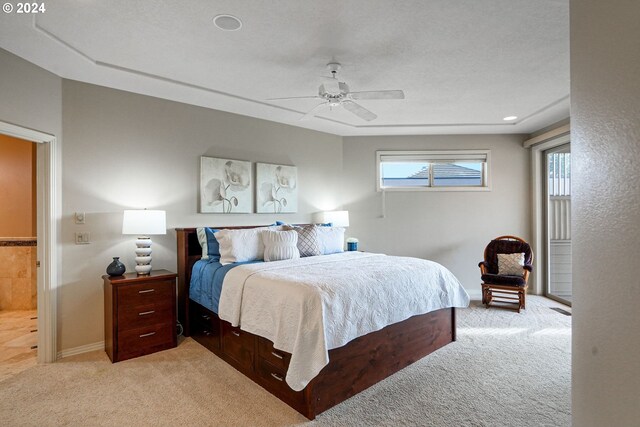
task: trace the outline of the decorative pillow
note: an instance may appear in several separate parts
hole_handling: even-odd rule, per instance
[[[258,227],[260,228],[242,229],[225,229],[218,231],[215,235],[220,247],[220,263],[225,265],[237,262],[244,262],[263,259],[264,251],[264,246],[261,235],[262,231],[270,229],[267,227]]]
[[[318,235],[317,226],[313,225],[308,225],[306,226],[285,226],[285,230],[293,230],[298,234],[297,247],[301,257],[316,256],[323,254],[320,249]]]
[[[200,244],[202,248],[202,259],[206,260],[207,259],[211,258],[215,261],[219,261],[220,257],[219,245],[217,240],[214,234],[220,230],[205,227],[201,227],[196,229],[198,239]]]
[[[317,227],[319,244],[321,253],[325,255],[344,252],[344,237],[345,229],[341,227],[328,227],[325,226],[321,227]]]
[[[264,261],[266,262],[301,258],[297,247],[298,235],[295,231],[278,231],[266,230],[262,232],[262,237],[264,244]]]
[[[524,270],[523,270],[525,255],[524,253],[513,253],[509,254],[497,254],[498,260],[498,274],[500,275],[523,276]]]

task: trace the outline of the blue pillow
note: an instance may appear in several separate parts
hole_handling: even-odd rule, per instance
[[[218,262],[220,259],[220,254],[219,243],[216,238],[214,234],[221,230],[213,229],[206,227],[205,232],[207,240],[207,249],[208,255],[210,260],[213,260],[213,262]]]
[[[277,226],[288,225],[288,223],[281,221],[276,221],[275,224]]]

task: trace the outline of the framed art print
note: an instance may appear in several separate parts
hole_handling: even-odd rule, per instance
[[[293,166],[256,163],[256,187],[257,213],[293,213],[297,212],[298,206],[297,181],[297,167]]]
[[[252,213],[253,184],[251,170],[251,162],[201,156],[200,175],[200,213]]]

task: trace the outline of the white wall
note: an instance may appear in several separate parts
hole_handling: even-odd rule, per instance
[[[438,135],[424,136],[345,137],[343,146],[344,178],[343,202],[351,214],[348,235],[359,238],[361,250],[430,259],[441,263],[454,273],[473,297],[480,298],[480,272],[477,265],[482,259],[484,249],[491,239],[504,234],[516,235],[530,240],[529,151],[522,147],[523,135]],[[386,192],[386,217],[382,219],[382,196],[376,189],[376,150],[401,150],[407,149],[491,149],[492,190],[488,192]]]
[[[640,286],[637,257],[640,252],[640,58],[640,1],[571,0],[571,88],[573,189],[573,342],[572,357],[573,381],[572,402],[573,425],[582,427],[597,426],[637,426],[640,422]]]
[[[342,170],[342,141],[340,137],[275,123],[72,81],[63,80],[63,121],[65,136],[63,163],[62,284],[59,295],[60,309],[59,344],[63,350],[103,340],[102,275],[112,256],[120,256],[130,272],[135,265],[133,237],[121,235],[122,209],[147,207],[167,210],[167,228],[209,225],[266,224],[278,219],[295,222],[308,222],[317,210],[339,207],[339,175],[330,172]],[[198,214],[199,157],[203,155],[261,162],[298,165],[299,181],[299,214],[266,214]],[[176,233],[171,230],[166,236],[154,236],[153,267],[176,271]],[[74,245],[74,232],[90,231],[92,241],[91,245]],[[72,217],[75,211],[86,212],[86,225],[76,225]]]

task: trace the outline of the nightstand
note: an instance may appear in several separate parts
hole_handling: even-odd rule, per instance
[[[107,275],[102,276],[104,283],[105,350],[113,363],[171,348],[177,347],[176,322],[176,274],[166,270],[154,270],[149,275],[139,276],[135,273],[127,273],[122,276],[111,277]]]

